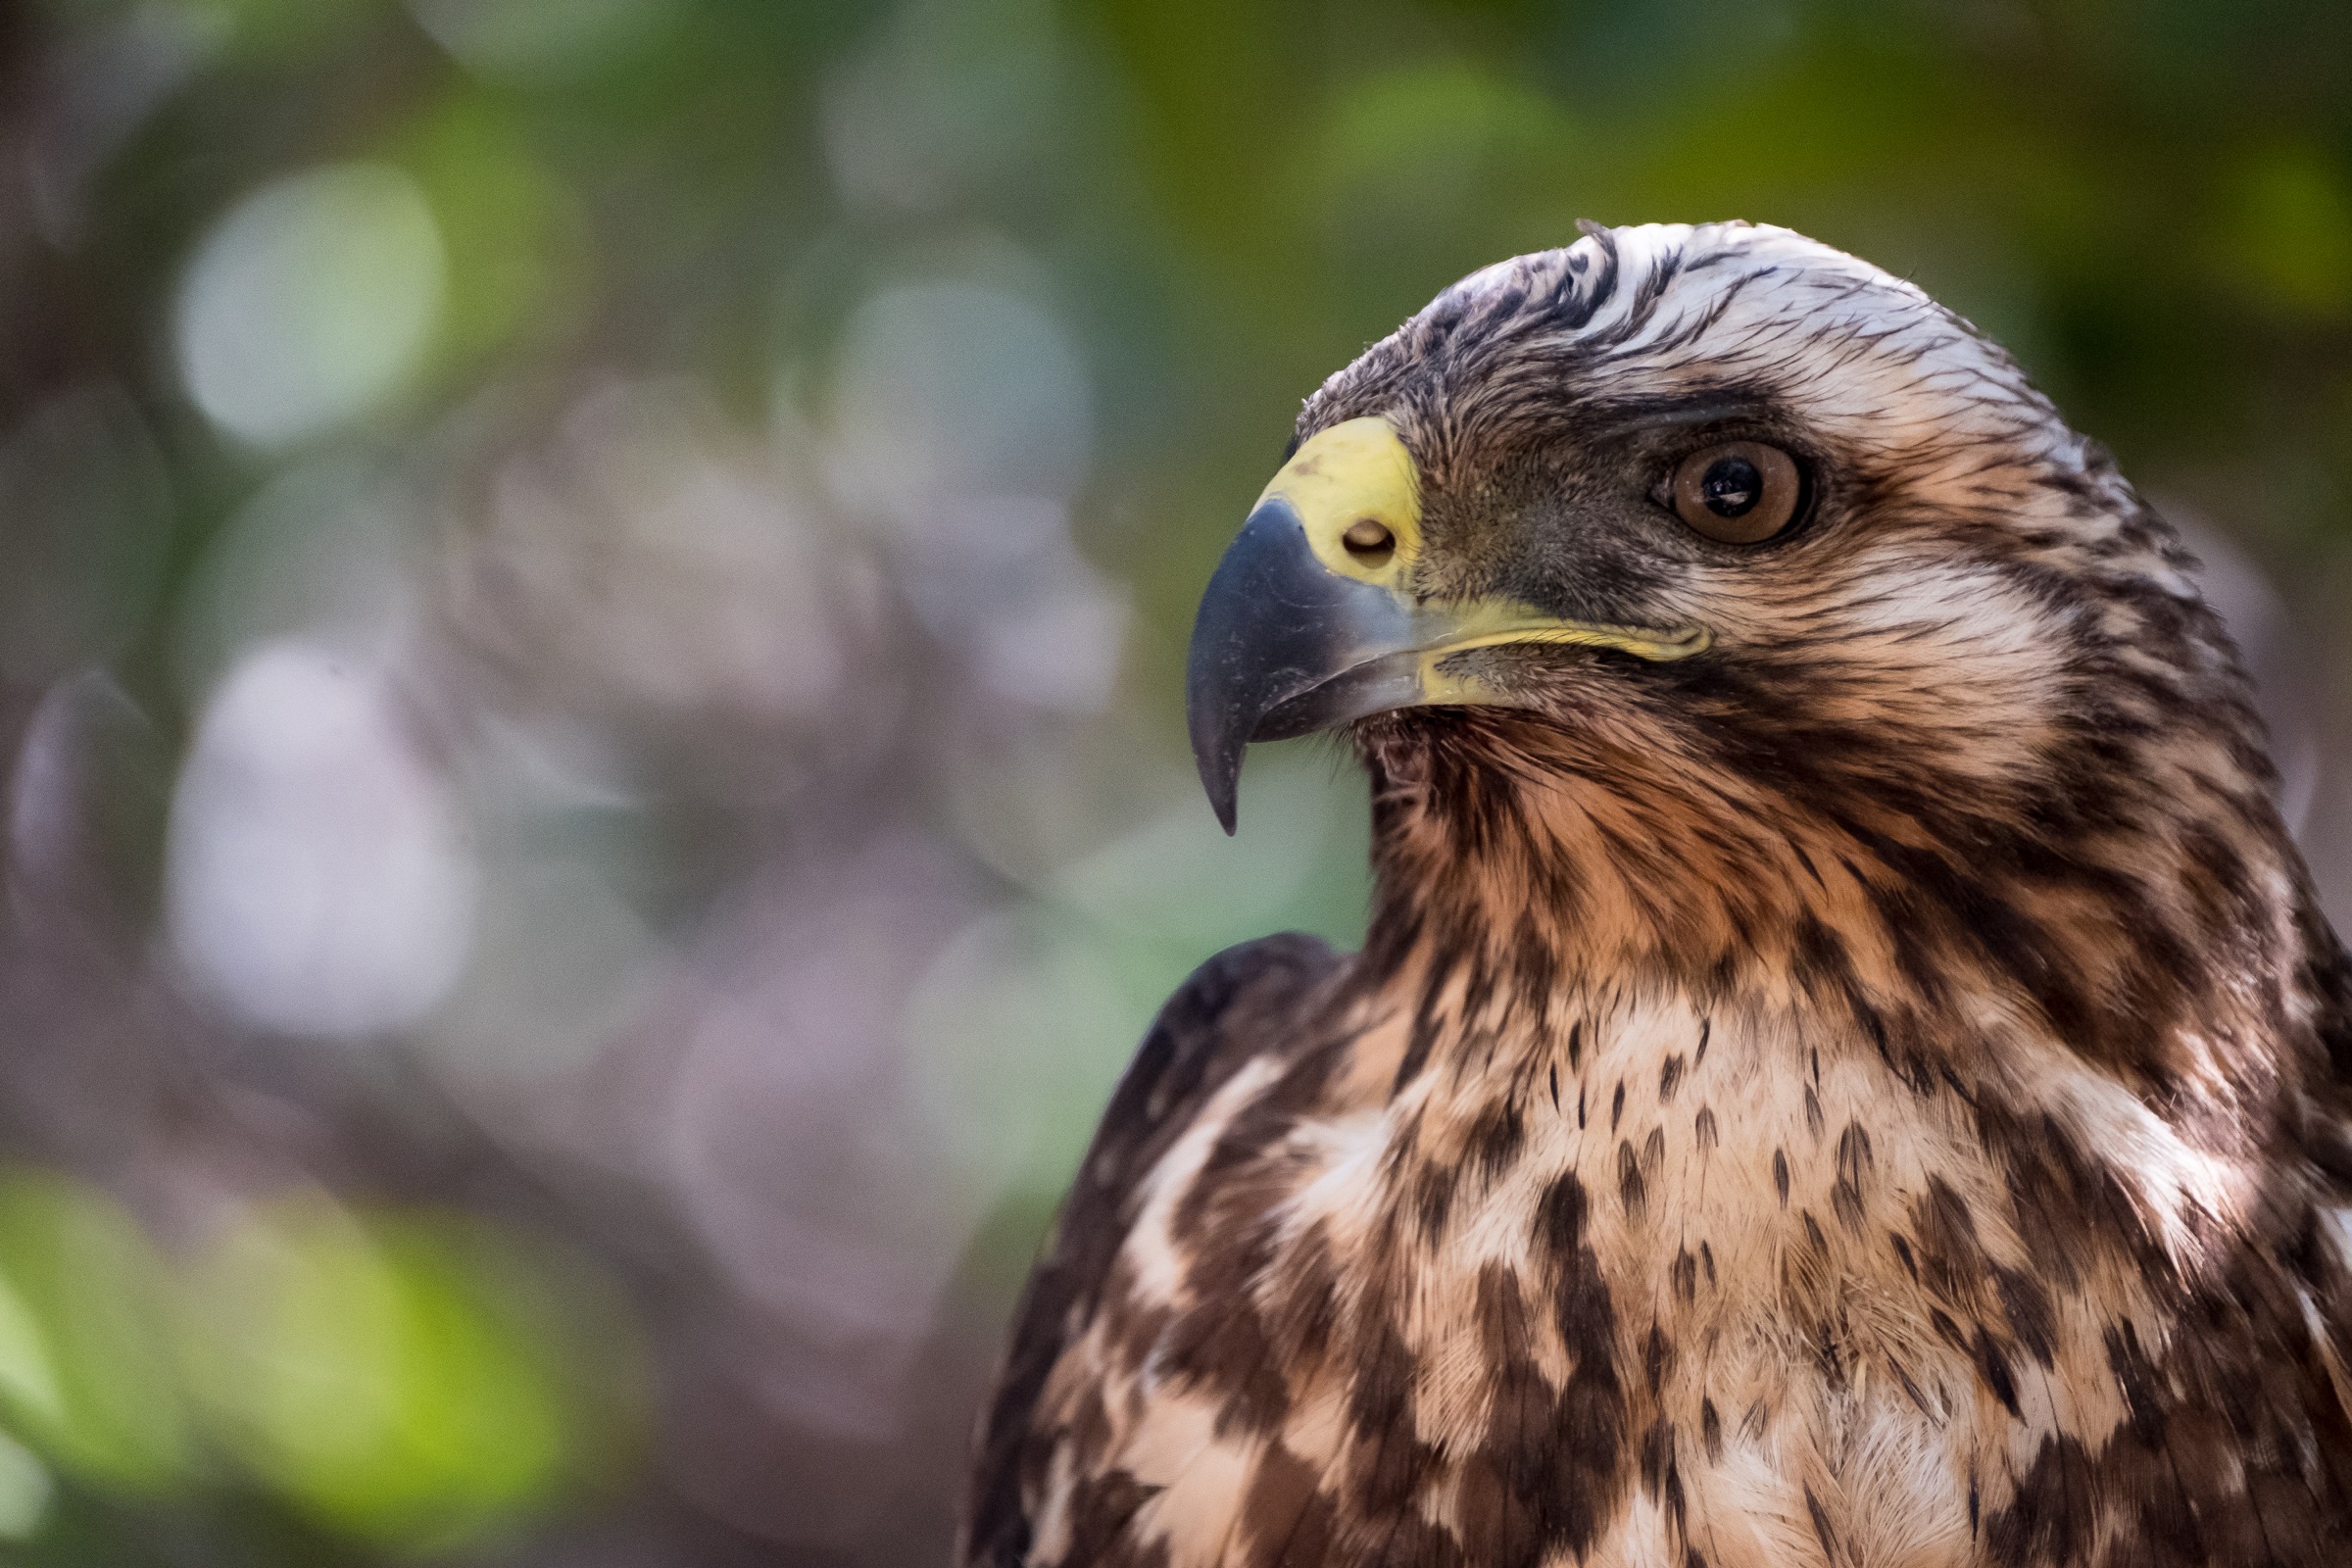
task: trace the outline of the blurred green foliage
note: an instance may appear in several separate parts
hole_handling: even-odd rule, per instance
[[[412,1553],[445,1546],[533,1512],[612,1462],[635,1392],[628,1333],[618,1318],[597,1321],[591,1353],[574,1271],[480,1222],[445,1213],[346,1209],[318,1195],[240,1215],[183,1258],[167,1262],[124,1209],[89,1187],[51,1174],[24,1171],[0,1180],[0,1413],[25,1449],[0,1446],[0,1540],[36,1534],[54,1487],[43,1460],[75,1487],[125,1500],[168,1498],[225,1484],[264,1487],[331,1533]]]
[[[7,1283],[8,1411],[20,1436],[66,1470],[99,1488],[135,1494],[161,1491],[185,1481],[195,1462],[188,1401],[175,1374],[176,1339],[164,1266],[130,1215],[93,1191],[46,1174],[27,1174],[0,1186],[0,1279]]]
[[[543,1501],[562,1484],[583,1414],[564,1381],[579,1372],[563,1361],[564,1343],[526,1309],[551,1294],[519,1264],[508,1240],[446,1215],[377,1215],[370,1222],[317,1201],[250,1218],[216,1244],[189,1295],[200,1325],[189,1340],[189,1372],[228,1431],[228,1444],[254,1474],[327,1526],[416,1550],[464,1540],[487,1523]],[[625,1346],[607,1345],[598,1353],[626,1355]]]

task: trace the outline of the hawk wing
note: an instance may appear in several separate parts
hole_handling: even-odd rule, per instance
[[[1096,1314],[1113,1260],[1135,1220],[1138,1186],[1222,1084],[1252,1057],[1291,1049],[1302,1001],[1348,961],[1317,938],[1292,933],[1261,939],[1221,952],[1195,971],[1164,1004],[1112,1097],[1014,1316],[1010,1347],[994,1395],[983,1414],[958,1560],[975,1568],[1017,1568],[1026,1561],[1033,1530],[1026,1500],[1042,1485],[1053,1437],[1032,1427],[1038,1399],[1053,1367]]]

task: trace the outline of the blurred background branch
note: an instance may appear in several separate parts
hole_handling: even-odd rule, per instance
[[[1260,749],[1243,840],[1216,833],[1182,747],[1177,676],[1194,596],[1315,383],[1458,274],[1605,221],[1744,217],[1793,225],[1913,277],[2002,340],[2190,534],[2263,682],[2288,807],[2339,917],[2352,910],[2345,594],[2352,503],[2352,10],[2325,1],[1208,0],[0,0],[0,1553],[29,1563],[910,1564],[945,1554],[968,1419],[1024,1265],[1108,1087],[1160,996],[1217,946],[1287,925],[1351,941],[1363,917],[1361,787],[1328,749]]]

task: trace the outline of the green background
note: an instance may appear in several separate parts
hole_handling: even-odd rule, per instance
[[[0,997],[0,1558],[36,1563],[905,1564],[943,1557],[967,1426],[1027,1256],[1112,1079],[1159,997],[1216,947],[1286,925],[1351,941],[1363,922],[1362,786],[1330,746],[1260,748],[1244,783],[1240,839],[1217,835],[1182,749],[1179,673],[1194,599],[1314,385],[1460,273],[1603,222],[1746,218],[1793,226],[1913,279],[1993,334],[2190,534],[2263,681],[2294,815],[2333,906],[2352,909],[2343,599],[2352,554],[2352,8],[2320,0],[1843,4],[933,0],[0,0],[0,755],[8,804]]]

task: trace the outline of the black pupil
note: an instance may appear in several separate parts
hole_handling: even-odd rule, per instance
[[[1751,510],[1760,499],[1763,486],[1762,476],[1753,463],[1742,457],[1732,456],[1717,460],[1705,472],[1699,487],[1702,500],[1710,511],[1723,517],[1737,517]]]

